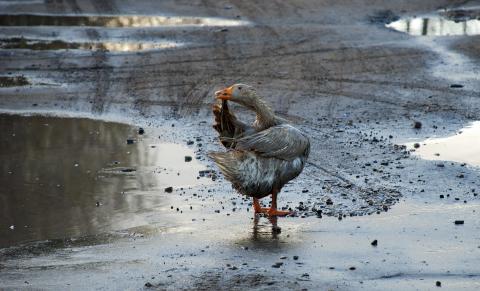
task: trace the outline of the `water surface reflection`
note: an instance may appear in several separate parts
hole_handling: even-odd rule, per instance
[[[0,247],[12,245],[20,242],[96,234],[108,231],[129,228],[145,224],[145,213],[169,207],[169,196],[177,194],[164,192],[166,186],[185,187],[206,183],[206,179],[197,179],[198,171],[204,169],[197,161],[185,162],[185,155],[193,155],[193,151],[186,147],[174,144],[157,144],[155,138],[137,134],[137,129],[127,125],[82,119],[71,119],[40,117],[25,117],[0,115],[0,149],[1,165],[0,182],[2,186],[0,190]],[[136,138],[135,144],[127,144],[127,138]]]
[[[470,164],[471,165],[480,167],[480,121],[477,121],[460,130],[457,134],[451,136],[439,138],[430,138],[418,143],[410,143],[406,144],[408,148],[412,149],[416,147],[415,154],[427,160],[442,160],[451,161]]]
[[[408,33],[408,34],[418,36],[443,36],[466,35],[476,35],[480,34],[480,20],[476,19],[450,20],[441,16],[432,16],[430,17],[417,17],[398,20],[388,24],[386,26],[395,30]]]

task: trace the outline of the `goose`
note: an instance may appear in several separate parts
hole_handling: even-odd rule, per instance
[[[285,184],[296,177],[301,173],[308,158],[310,150],[310,142],[307,135],[293,126],[286,120],[276,115],[269,105],[257,93],[254,87],[244,84],[235,84],[215,93],[215,98],[221,100],[221,104],[216,104],[212,107],[216,123],[213,127],[217,130],[221,143],[228,149],[223,152],[210,152],[209,156],[216,164],[224,176],[239,193],[253,198],[253,206],[255,214],[262,213],[272,217],[289,215],[290,211],[277,210],[277,195]],[[234,114],[228,109],[228,101],[237,103],[256,113],[256,120],[250,125],[238,120]],[[271,204],[269,208],[262,208],[258,199],[271,195]]]

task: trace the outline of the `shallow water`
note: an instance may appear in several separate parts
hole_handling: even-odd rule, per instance
[[[420,142],[416,142],[421,146],[415,150],[415,154],[424,159],[431,160],[441,160],[458,162],[480,167],[480,121],[476,121],[463,128],[457,133],[451,136],[438,138],[429,138]],[[407,148],[414,149],[414,143],[407,143]]]
[[[150,27],[173,26],[233,26],[246,24],[246,22],[241,20],[209,17],[193,17],[171,16],[126,15],[121,16],[113,15],[66,15],[44,14],[5,14],[0,16],[0,26],[80,26],[103,27]]]
[[[41,50],[60,50],[75,49],[82,50],[101,51],[124,52],[141,51],[162,49],[171,48],[182,46],[182,43],[161,40],[154,42],[116,42],[112,41],[98,42],[69,42],[61,40],[42,40],[34,39],[13,38],[9,39],[4,39],[0,40],[0,49],[18,49]]]
[[[387,27],[416,36],[444,36],[467,35],[476,35],[480,34],[480,20],[476,19],[448,17],[448,13],[443,15],[436,15],[420,17],[404,18],[390,23],[386,25]]]
[[[138,135],[138,129],[127,125],[82,119],[72,119],[41,117],[24,117],[5,115],[0,115],[0,153],[1,159],[0,188],[0,248],[28,241],[75,237],[100,233],[143,225],[145,213],[168,207],[168,197],[175,194],[165,192],[166,187],[173,186],[174,189],[208,183],[207,179],[197,177],[203,166],[193,158],[192,162],[185,162],[185,156],[194,156],[193,151],[184,145],[157,143],[158,138],[153,134]],[[127,139],[135,139],[134,144],[127,144]]]

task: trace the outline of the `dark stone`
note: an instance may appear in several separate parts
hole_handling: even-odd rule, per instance
[[[134,142],[134,140],[132,139],[127,139],[127,144],[133,144]]]
[[[450,88],[463,88],[464,86],[460,84],[452,84],[451,83]]]
[[[294,257],[293,255],[293,260],[298,260],[299,258],[299,256],[295,255]]]
[[[138,131],[138,134],[142,135],[146,132],[145,131],[144,129],[140,127]]]
[[[414,143],[413,147],[416,149],[420,147],[420,144],[418,143]]]
[[[274,268],[280,268],[283,264],[283,262],[277,262],[271,266]]]
[[[460,174],[456,176],[459,178],[464,178],[465,177],[464,174]]]
[[[373,246],[377,246],[378,244],[378,240],[376,239],[372,241],[371,244]]]
[[[194,143],[194,141],[190,140],[188,142],[187,140],[187,145],[193,145]]]
[[[464,224],[464,220],[455,220],[454,223],[456,225],[463,225]]]
[[[413,125],[414,128],[417,129],[421,129],[422,127],[422,123],[418,121],[415,121]]]
[[[438,196],[442,199],[444,198],[444,195],[442,194]]]
[[[436,167],[441,167],[441,168],[445,167],[444,164],[440,163],[436,165],[438,166]]]
[[[170,193],[174,192],[173,191],[173,187],[167,187],[166,189],[165,187],[165,192]]]
[[[353,267],[353,266],[348,269],[352,271],[357,269],[355,268],[357,267]]]
[[[192,161],[192,157],[190,156],[185,156],[185,162],[191,162]]]
[[[154,287],[153,286],[150,282],[146,282],[144,286],[148,288]]]
[[[436,281],[436,285],[437,287],[441,287],[441,282],[440,281]]]
[[[302,193],[306,193],[310,191],[308,189],[304,189],[303,188]]]

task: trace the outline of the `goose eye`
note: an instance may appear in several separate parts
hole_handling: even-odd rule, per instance
[[[240,90],[243,88],[240,86],[237,88]]]

